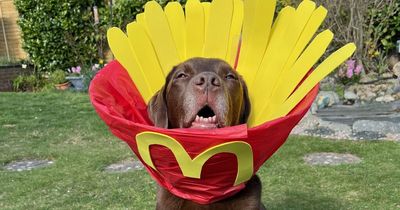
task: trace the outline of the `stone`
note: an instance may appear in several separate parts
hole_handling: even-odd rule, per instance
[[[379,77],[384,78],[393,78],[393,76],[394,76],[392,72],[388,72],[384,73]]]
[[[400,134],[387,134],[385,138],[385,139],[394,141],[399,142],[400,142]]]
[[[358,97],[359,96],[352,91],[346,90],[345,89],[344,95],[344,99],[345,99],[343,104],[348,105],[352,105],[357,101]]]
[[[315,115],[316,114],[318,110],[318,106],[317,106],[316,102],[313,102],[310,108],[310,110],[311,114]]]
[[[336,92],[330,91],[321,91],[318,93],[317,100],[318,101],[324,101],[324,103],[322,104],[317,104],[320,109],[320,105],[323,105],[323,109],[325,107],[329,107],[333,105],[338,104],[340,103],[340,99],[338,94]]]
[[[399,82],[398,83],[393,89],[394,94],[396,94],[400,93],[400,79],[399,77]]]
[[[358,157],[354,155],[350,154],[327,153],[313,153],[307,155],[303,157],[303,159],[307,164],[315,166],[316,165],[332,165],[351,164],[356,164],[361,163],[362,160]]]
[[[340,139],[352,139],[352,130],[351,126],[345,124],[334,122],[332,122],[321,120],[319,126],[321,127],[325,127],[330,129],[334,132],[330,135],[320,136],[325,138]]]
[[[298,135],[306,135],[306,130],[310,130],[315,128],[319,125],[320,121],[320,119],[314,115],[309,112],[308,112],[298,124],[294,128],[291,133],[291,134]]]
[[[371,83],[377,80],[378,80],[378,75],[374,73],[371,73],[361,76],[361,78],[359,82],[362,83]]]
[[[314,136],[318,136],[325,137],[333,135],[335,132],[331,129],[328,127],[321,127],[319,126],[313,129],[310,129],[306,130],[306,134],[307,133]]]
[[[395,101],[395,98],[393,96],[389,95],[386,95],[376,98],[376,101],[379,102],[387,103]]]
[[[344,98],[347,100],[352,100],[354,101],[358,99],[358,97],[354,92],[346,90],[344,94]]]
[[[378,132],[368,131],[361,131],[363,132],[358,132],[354,134],[354,138],[356,139],[363,140],[378,140],[385,139],[386,135],[383,134]]]
[[[390,95],[394,94],[394,88],[388,88],[385,93],[385,95]]]
[[[46,167],[53,164],[54,162],[55,161],[47,160],[25,160],[23,161],[18,161],[12,162],[3,167],[5,168],[4,169],[11,171],[19,171],[17,172],[24,171],[28,171],[33,169]]]
[[[313,115],[311,115],[306,117],[293,129],[291,134],[302,135],[316,136],[318,137],[334,139],[352,139],[352,130],[350,126],[345,124],[338,123],[325,121],[320,119]]]
[[[1,127],[6,128],[14,128],[17,126],[14,124],[5,124]]]
[[[400,77],[400,62],[399,62],[394,65],[392,70],[394,75],[397,75],[395,76]]]
[[[367,91],[365,92],[361,95],[360,96],[360,100],[370,102],[374,100],[377,96],[377,94],[371,91]]]
[[[320,96],[316,98],[316,104],[318,108],[318,109],[322,109],[326,107],[328,107],[329,103],[330,103],[329,100],[330,100],[329,97],[325,96]]]
[[[131,159],[127,160],[121,161],[120,162],[112,164],[108,166],[104,169],[107,172],[125,172],[137,170],[143,170],[144,166],[143,165],[140,161]]]
[[[329,77],[325,77],[320,83],[320,89],[325,90],[332,90],[332,88],[333,88],[337,85],[336,82],[335,78],[333,77],[327,76]]]
[[[392,110],[392,111],[396,112],[400,112],[400,101],[397,101],[393,103],[391,108]]]
[[[373,132],[383,134],[385,135],[390,134],[400,134],[400,123],[397,123],[385,121],[380,121],[364,120],[360,120],[353,123],[353,131],[355,134],[363,132]]]
[[[400,62],[400,56],[396,54],[392,54],[392,56],[391,54],[387,60],[388,62],[388,68],[392,70],[393,70],[393,68],[396,64]]]

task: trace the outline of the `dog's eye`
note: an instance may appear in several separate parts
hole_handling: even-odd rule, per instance
[[[184,73],[178,73],[176,77],[178,79],[183,79],[188,77],[189,76]]]
[[[232,80],[230,79],[235,80],[236,80],[236,76],[233,74],[228,74],[224,77],[227,79]]]

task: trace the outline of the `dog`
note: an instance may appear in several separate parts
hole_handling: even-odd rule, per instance
[[[229,64],[224,61],[219,59],[201,58],[192,58],[174,67],[167,77],[165,84],[160,91],[155,94],[151,99],[148,106],[149,117],[155,126],[163,128],[183,128],[206,129],[214,129],[246,123],[249,116],[251,107],[246,85],[241,77]],[[261,183],[259,178],[255,174],[247,183],[245,188],[235,195],[223,200],[211,204],[203,205],[177,197],[161,187],[157,194],[157,199],[156,210],[163,210],[237,210],[256,210],[265,209],[261,201]]]

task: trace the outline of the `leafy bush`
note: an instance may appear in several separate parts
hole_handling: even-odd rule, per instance
[[[386,2],[378,7],[375,7],[375,5],[371,5],[368,9],[368,13],[367,20],[370,24],[369,30],[367,32],[370,38],[367,40],[368,54],[371,57],[377,57],[380,50],[386,53],[395,48],[396,38],[400,40],[400,2],[396,1],[389,1],[391,2]]]
[[[93,23],[93,17],[91,9],[94,4],[101,5],[103,1],[99,0],[48,0],[44,1],[30,0],[15,0],[14,3],[20,15],[18,23],[22,31],[23,47],[28,54],[33,63],[39,71],[53,71],[57,69],[65,69],[70,66],[91,62],[99,57],[96,44],[95,27]]]
[[[56,70],[50,74],[49,78],[49,82],[53,84],[61,84],[67,82],[66,77],[66,72],[62,70]]]
[[[21,75],[14,79],[13,82],[13,87],[15,91],[39,91],[45,84],[45,83],[41,78],[36,76],[37,75]]]
[[[109,8],[103,8],[101,11],[103,17],[102,21],[102,25],[106,27],[110,25],[118,27],[125,30],[127,24],[135,20],[136,15],[144,11],[144,6],[149,0],[119,0],[115,1],[112,10],[112,21],[110,18],[111,16]],[[174,1],[172,0],[155,0],[163,7],[169,2]],[[186,0],[174,0],[176,1],[182,4],[186,4]],[[212,0],[199,0],[202,2],[209,2]]]

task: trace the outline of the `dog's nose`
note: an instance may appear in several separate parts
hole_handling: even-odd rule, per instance
[[[198,75],[194,78],[194,83],[196,86],[197,87],[201,89],[205,89],[207,87],[219,87],[221,84],[221,82],[218,76],[214,73],[209,72],[205,72]]]

